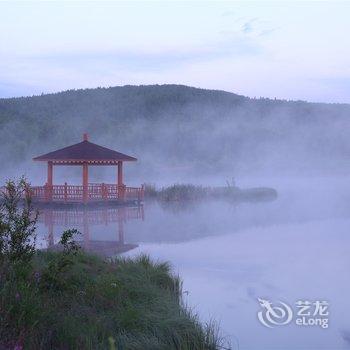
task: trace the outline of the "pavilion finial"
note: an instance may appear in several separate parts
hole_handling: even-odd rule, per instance
[[[85,133],[83,135],[83,141],[88,141],[88,135],[89,134]]]

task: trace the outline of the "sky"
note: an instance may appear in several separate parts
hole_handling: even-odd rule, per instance
[[[224,90],[252,97],[263,97],[320,102],[350,103],[350,20],[350,1],[280,1],[183,1],[139,2],[135,1],[83,2],[74,1],[58,2],[52,1],[30,2],[0,1],[0,97],[24,96],[73,89],[103,86],[161,84],[183,84],[203,88]]]

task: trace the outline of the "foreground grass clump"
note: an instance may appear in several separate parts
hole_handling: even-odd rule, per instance
[[[171,275],[169,265],[165,263],[153,263],[147,256],[141,256],[135,259],[120,259],[110,262],[103,261],[99,258],[80,252],[70,257],[69,264],[55,272],[52,267],[60,261],[67,259],[64,252],[38,252],[30,265],[8,267],[2,274],[0,289],[0,306],[1,310],[0,329],[0,346],[12,348],[16,345],[28,349],[214,349],[218,349],[218,339],[212,327],[203,327],[195,316],[181,305],[181,291],[179,279]]]
[[[148,256],[143,256],[133,259],[118,259],[107,261],[95,256],[82,252],[72,238],[79,233],[75,230],[65,231],[60,239],[59,251],[35,251],[37,213],[32,209],[29,187],[23,179],[19,183],[9,182],[2,194],[0,205],[0,349],[66,349],[155,350],[160,349],[199,350],[220,348],[216,330],[212,325],[203,326],[198,320],[181,302],[181,284],[179,278],[171,274],[169,263],[153,263]]]

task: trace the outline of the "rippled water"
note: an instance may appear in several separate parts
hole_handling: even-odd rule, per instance
[[[48,212],[43,214],[40,229],[41,245],[54,244],[65,227],[76,227],[86,234],[81,238],[87,249],[96,250],[105,255],[121,254],[132,256],[142,253],[150,254],[154,259],[167,260],[172,263],[175,272],[180,274],[184,282],[185,301],[198,312],[204,322],[214,318],[219,322],[223,334],[231,343],[233,349],[350,349],[350,278],[349,274],[350,262],[349,248],[350,238],[350,225],[349,212],[350,186],[347,179],[325,179],[291,180],[286,179],[268,183],[278,189],[279,197],[276,201],[248,203],[211,202],[163,205],[147,202],[143,209],[106,209],[71,212]],[[298,300],[314,302],[326,300],[329,304],[328,310],[329,327],[324,329],[319,326],[297,326],[294,321],[297,309],[295,304]],[[291,323],[267,328],[258,321],[257,313],[263,310],[257,298],[268,300],[276,304],[281,300],[291,307],[294,313]]]

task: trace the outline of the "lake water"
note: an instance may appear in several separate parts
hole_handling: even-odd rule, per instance
[[[261,184],[277,188],[279,195],[277,200],[268,202],[232,203],[221,201],[166,205],[155,203],[146,203],[144,208],[107,209],[79,211],[50,211],[43,213],[39,229],[42,246],[55,244],[63,230],[68,227],[75,227],[84,233],[82,240],[86,248],[108,256],[118,253],[131,257],[145,252],[155,259],[170,261],[176,273],[184,280],[184,301],[196,311],[204,322],[214,319],[219,323],[223,336],[230,342],[233,349],[308,349],[350,349],[350,343],[350,230],[350,185],[346,179],[314,179],[303,180],[278,180],[270,179]],[[301,308],[297,301],[312,303],[303,313],[312,312],[305,322],[318,318],[328,320],[328,329],[317,325],[299,325],[295,323]],[[258,298],[269,301],[277,314],[273,324],[266,320],[269,312],[259,304]],[[286,319],[281,316],[278,306],[293,316],[288,324],[281,325]],[[325,301],[329,304],[316,311],[317,301]],[[259,183],[247,180],[241,185],[247,187]],[[260,311],[266,326],[257,318]]]

